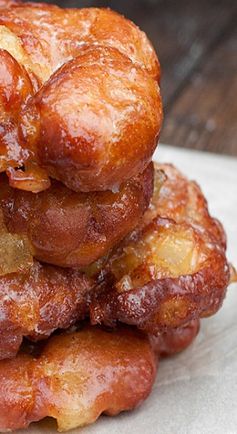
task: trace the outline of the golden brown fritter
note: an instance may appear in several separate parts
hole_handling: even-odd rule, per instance
[[[46,339],[55,329],[66,329],[77,321],[84,318],[88,310],[88,305],[91,291],[94,283],[79,272],[68,269],[63,269],[46,265],[41,265],[35,262],[29,271],[9,274],[0,277],[0,359],[12,357],[16,354],[22,341],[23,336],[28,336],[34,340]]]
[[[142,172],[149,162],[156,146],[162,120],[162,106],[158,84],[159,76],[159,65],[155,52],[144,34],[134,24],[117,14],[107,9],[63,9],[52,5],[14,2],[4,8],[4,1],[0,10],[0,49],[3,54],[1,61],[3,70],[8,67],[9,57],[14,64],[11,69],[9,87],[13,103],[16,93],[17,75],[24,76],[15,110],[3,114],[8,119],[2,123],[0,147],[3,163],[0,170],[7,170],[11,185],[18,188],[38,192],[49,187],[49,180],[43,166],[49,175],[61,181],[75,191],[115,190],[122,183]],[[0,72],[0,88],[5,99],[9,91],[5,85],[5,75]],[[26,169],[21,170],[22,163]]]
[[[0,362],[0,431],[27,427],[31,422],[50,416],[57,420],[59,430],[66,430],[94,422],[103,413],[113,415],[125,410],[130,410],[139,405],[149,395],[155,376],[159,356],[171,355],[182,350],[188,346],[196,335],[199,329],[199,321],[193,321],[184,327],[172,330],[157,337],[144,335],[132,328],[121,327],[113,332],[87,326],[76,332],[71,331],[51,338],[43,345],[34,344],[30,346],[26,344],[14,359]]]
[[[0,362],[0,431],[27,427],[33,421],[37,421],[47,416],[57,419],[58,429],[62,431],[92,423],[103,413],[110,415],[115,415],[124,410],[130,410],[140,404],[149,394],[155,378],[156,368],[156,357],[149,342],[148,338],[131,329],[123,328],[113,333],[104,331],[94,327],[88,327],[76,333],[70,333],[50,338],[39,357],[35,359],[33,356],[21,353],[15,359]]]
[[[172,167],[158,165],[157,168],[165,170],[167,178],[158,195],[161,179],[160,172],[158,174],[153,202],[146,214],[140,228],[134,231],[106,262],[106,257],[85,269],[85,275],[92,276],[91,280],[80,273],[48,266],[36,264],[29,270],[30,258],[23,256],[19,267],[27,266],[24,275],[20,268],[16,272],[0,278],[1,295],[0,300],[4,313],[0,329],[3,350],[2,357],[15,354],[23,336],[42,338],[49,335],[54,329],[65,327],[85,317],[89,309],[92,323],[103,322],[113,326],[116,320],[135,325],[150,333],[159,335],[165,331],[169,340],[169,333],[178,327],[186,326],[188,322],[214,313],[221,306],[229,280],[229,268],[225,255],[225,238],[222,226],[209,216],[206,203],[197,185],[188,181]],[[172,189],[175,189],[180,204],[175,207]],[[188,329],[182,333],[188,341]],[[155,209],[163,215],[155,217]],[[61,322],[66,308],[65,321]],[[175,348],[175,337],[171,339]],[[25,311],[32,312],[25,317]],[[183,194],[179,191],[181,185]],[[171,212],[173,219],[169,218]]]
[[[26,275],[19,273],[1,277],[1,302],[5,310],[4,321],[1,326],[1,340],[10,338],[9,332],[20,337],[15,349],[15,352],[23,335],[27,336],[32,335],[37,338],[49,335],[51,331],[59,327],[65,327],[86,315],[90,306],[91,321],[112,324],[117,320],[136,325],[152,334],[159,334],[166,331],[168,340],[170,331],[200,317],[211,315],[221,306],[229,280],[229,268],[225,255],[225,238],[221,225],[208,214],[206,203],[197,185],[188,181],[172,166],[156,166],[165,171],[167,178],[158,195],[157,182],[152,205],[145,215],[141,229],[137,229],[109,259],[106,266],[103,260],[84,270],[88,275],[95,274],[94,270],[100,271],[97,285],[79,273],[35,264],[37,272],[30,270]],[[33,309],[37,308],[33,323],[24,325],[23,321],[25,309]],[[62,326],[60,305],[64,299],[68,300],[67,322]],[[41,327],[42,317],[38,310],[46,302],[51,308],[47,311],[40,309],[44,314],[44,332],[37,334]],[[14,304],[14,297],[7,300],[14,289],[18,302]],[[5,352],[11,351],[13,338],[8,346],[2,347]],[[75,297],[79,297],[79,305],[75,304]],[[46,299],[42,301],[42,294],[46,294]],[[159,172],[158,177],[159,187],[161,178]],[[33,305],[31,299],[30,294],[33,294]],[[50,315],[51,309],[55,314]],[[63,279],[63,285],[59,284]]]
[[[49,189],[38,194],[14,189],[9,186],[5,176],[0,177],[0,210],[2,206],[5,223],[10,233],[25,235],[30,244],[31,252],[38,260],[65,267],[83,267],[88,265],[105,255],[119,242],[137,226],[149,205],[153,190],[153,165],[152,162],[142,174],[122,185],[117,193],[110,192],[80,193],[74,192],[55,180]]]
[[[134,232],[121,247],[111,257],[101,275],[99,275],[101,290],[90,307],[92,323],[102,323],[113,325],[117,320],[129,324],[135,325],[148,332],[154,334],[184,325],[191,320],[212,315],[221,307],[230,278],[230,273],[225,251],[225,236],[224,231],[220,223],[209,215],[206,201],[196,183],[189,181],[170,165],[158,165],[157,170],[163,169],[167,178],[160,190],[160,194],[155,194],[150,208],[145,216],[142,228]]]

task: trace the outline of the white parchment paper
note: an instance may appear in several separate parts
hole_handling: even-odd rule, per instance
[[[172,358],[164,360],[160,363],[156,384],[150,397],[140,408],[132,412],[122,414],[115,418],[111,418],[103,416],[92,426],[73,431],[76,434],[197,434],[237,434],[237,285],[232,285],[229,289],[228,294],[223,307],[219,313],[213,317],[202,321],[201,332],[191,347],[181,354]],[[175,148],[160,145],[153,159],[164,162],[172,162],[189,177],[196,180],[201,186],[208,200],[211,213],[223,222],[228,236],[228,257],[237,267],[237,159]],[[33,424],[29,430],[19,432],[23,434],[55,434],[56,426],[53,422],[45,421],[39,424]]]

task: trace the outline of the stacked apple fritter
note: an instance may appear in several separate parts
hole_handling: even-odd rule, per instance
[[[18,264],[14,256],[8,265],[9,273],[1,276],[0,281],[1,294],[0,353],[2,359],[12,357],[11,361],[0,361],[1,392],[0,397],[0,419],[2,428],[14,429],[28,426],[30,422],[49,416],[56,417],[60,431],[93,422],[103,411],[111,415],[134,407],[149,395],[154,380],[159,356],[172,354],[186,348],[198,333],[200,318],[214,314],[222,304],[230,278],[229,266],[225,254],[225,235],[220,223],[209,215],[206,202],[197,184],[189,181],[172,166],[155,164],[155,185],[153,199],[137,228],[106,256],[81,270],[58,267],[32,261],[26,230],[13,235],[6,230],[1,233],[9,239],[7,249],[19,249]],[[2,213],[7,227],[21,228],[15,224],[19,210],[16,192],[2,199]],[[55,329],[69,328],[67,332],[58,331],[57,336],[41,341],[40,345],[35,342],[47,338]],[[33,343],[24,342],[19,354],[15,357],[24,336]],[[110,328],[104,329],[93,324],[104,324]]]
[[[159,358],[184,350],[198,334],[201,318],[214,314],[222,304],[230,278],[230,269],[225,255],[226,243],[224,231],[220,223],[209,215],[206,201],[197,185],[189,181],[171,165],[155,164],[151,162],[162,124],[162,105],[159,86],[160,68],[155,51],[144,33],[128,20],[108,9],[62,9],[53,5],[26,3],[16,0],[0,0],[0,314],[0,432],[24,427],[49,415],[57,420],[59,430],[66,430],[94,422],[102,412],[111,415],[137,407],[149,394],[155,379]]]

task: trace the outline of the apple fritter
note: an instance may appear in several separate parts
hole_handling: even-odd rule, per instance
[[[47,338],[53,331],[59,328],[66,329],[77,321],[82,319],[86,316],[91,292],[93,288],[93,282],[80,272],[68,269],[63,269],[46,265],[40,265],[36,261],[28,271],[8,274],[0,277],[0,359],[8,358],[15,356],[22,342],[23,336],[27,336],[33,340],[39,340]]]
[[[7,172],[12,187],[38,192],[48,188],[50,183],[48,175],[61,181],[71,189],[77,191],[115,190],[124,182],[142,172],[150,161],[156,145],[162,122],[162,105],[158,83],[160,75],[159,63],[154,50],[144,33],[128,20],[109,9],[62,9],[53,5],[3,1],[0,5],[0,51],[1,55],[0,86],[3,99],[7,99],[9,94],[13,103],[6,108],[4,104],[2,112],[5,119],[1,124],[0,137],[1,164],[0,169]],[[6,86],[4,71],[8,68],[11,74]]]
[[[91,320],[93,324],[98,323],[113,325],[118,321],[137,326],[141,329],[153,334],[182,326],[195,319],[212,315],[221,307],[230,278],[229,265],[226,258],[226,244],[224,231],[220,223],[209,215],[206,200],[197,184],[189,181],[172,166],[156,164],[156,169],[165,171],[166,179],[159,193],[154,195],[152,205],[145,215],[142,227],[134,232],[110,258],[102,273],[98,275],[101,288],[90,307]]]
[[[152,162],[142,174],[122,185],[118,192],[114,193],[110,191],[89,193],[77,193],[70,190],[59,182],[53,181],[51,187],[45,191],[35,194],[21,190],[10,188],[6,176],[0,175],[0,209],[3,213],[5,223],[10,233],[8,237],[24,235],[30,246],[31,252],[38,260],[65,267],[85,267],[105,255],[138,225],[145,211],[148,207],[153,193],[153,167]]]
[[[155,378],[157,364],[157,360],[148,338],[131,329],[123,328],[114,332],[107,332],[94,327],[89,327],[77,332],[64,334],[50,338],[38,357],[32,355],[21,353],[14,359],[0,362],[0,431],[4,431],[27,427],[31,422],[40,420],[45,417],[49,416],[56,419],[59,431],[64,431],[92,423],[103,413],[110,415],[115,415],[124,410],[130,410],[140,404],[149,394]]]
[[[17,272],[0,277],[1,295],[0,300],[4,314],[0,329],[2,344],[2,358],[15,353],[24,335],[36,339],[47,337],[54,329],[66,327],[85,317],[89,312],[92,324],[100,322],[112,326],[118,321],[135,325],[151,334],[167,333],[167,340],[172,330],[182,326],[186,327],[187,323],[215,313],[221,305],[230,279],[229,267],[225,254],[225,237],[221,224],[209,216],[206,203],[197,185],[189,182],[171,166],[157,165],[157,169],[165,171],[166,180],[158,193],[161,181],[160,172],[157,172],[153,202],[145,215],[141,224],[108,259],[104,258],[84,269],[84,274],[74,271],[36,264],[25,274]],[[62,323],[63,315],[65,309],[66,320]],[[14,341],[16,346],[12,352]]]

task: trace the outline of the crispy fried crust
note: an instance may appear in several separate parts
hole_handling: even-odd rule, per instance
[[[103,323],[112,325],[118,320],[125,323],[135,325],[148,332],[154,334],[184,325],[189,321],[214,314],[222,304],[230,278],[229,266],[225,254],[225,236],[224,231],[220,223],[209,215],[206,202],[197,184],[190,182],[170,165],[156,165],[157,169],[162,169],[168,178],[162,187],[159,195],[155,195],[150,209],[145,216],[143,227],[133,233],[124,245],[112,255],[101,278],[101,286],[107,288],[99,294],[90,307],[92,323]]]
[[[9,187],[6,177],[0,177],[0,202],[4,215],[5,224],[11,233],[26,235],[31,246],[32,253],[38,260],[65,267],[83,267],[88,265],[105,255],[130,232],[136,227],[149,204],[153,190],[153,167],[152,162],[143,174],[123,184],[118,192],[76,193],[71,191],[57,181],[53,182],[51,188],[39,194],[17,190]]]
[[[103,331],[94,327],[85,329],[79,332],[66,334],[51,338],[37,359],[30,355],[20,354],[13,360],[0,362],[0,431],[27,427],[31,422],[50,416],[56,419],[59,431],[67,430],[92,423],[103,413],[114,415],[125,410],[131,410],[142,402],[149,394],[155,378],[156,368],[156,358],[148,339],[132,329],[121,329],[113,333]]]
[[[28,272],[22,273],[14,273],[0,277],[0,309],[1,313],[0,322],[0,359],[12,357],[16,354],[22,341],[23,336],[28,336],[34,340],[44,339],[48,336],[55,330],[59,328],[66,329],[77,321],[84,318],[88,309],[89,298],[93,285],[92,281],[79,272],[70,270],[65,270],[55,267],[35,263]]]
[[[20,90],[20,100],[15,114],[9,111],[2,127],[1,152],[3,159],[0,170],[7,171],[12,187],[38,192],[49,187],[49,179],[47,174],[61,181],[75,191],[115,190],[122,183],[142,172],[149,162],[156,146],[162,120],[162,106],[158,84],[159,76],[159,65],[155,52],[144,34],[134,24],[110,10],[92,8],[88,9],[62,9],[54,5],[22,3],[6,3],[6,9],[3,1],[0,13],[0,48],[4,57],[11,56],[14,62],[9,85],[12,95],[16,94],[16,74],[24,75],[24,89]],[[0,71],[0,86],[5,98],[9,91],[6,87]],[[2,57],[1,64],[6,70],[8,60]],[[26,170],[14,170],[23,164]]]

